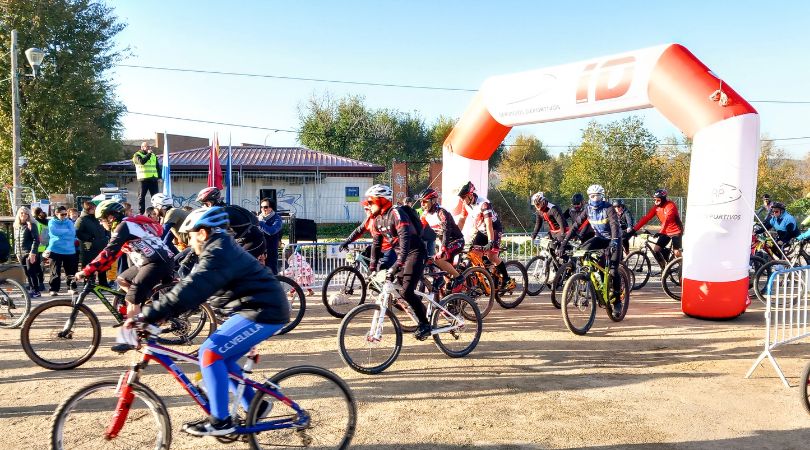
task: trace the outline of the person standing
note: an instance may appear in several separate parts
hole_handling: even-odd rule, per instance
[[[142,215],[145,211],[145,203],[148,192],[149,198],[159,192],[158,181],[161,172],[157,157],[152,148],[147,142],[142,142],[140,150],[133,155],[132,162],[135,164],[136,176],[140,184],[138,198],[139,211]]]
[[[625,254],[629,253],[629,241],[632,234],[635,223],[632,213],[626,206],[623,200],[619,199],[613,199],[612,205],[619,219],[621,228],[623,232],[622,246]]]
[[[39,246],[39,234],[37,230],[37,226],[31,217],[30,210],[25,207],[19,207],[14,226],[14,234],[15,252],[19,261],[22,264],[29,284],[28,289],[32,298],[41,297],[39,279],[39,273],[41,270]]]
[[[42,256],[46,249],[49,241],[48,226],[48,221],[47,214],[39,207],[34,209],[34,218],[39,238],[39,246],[38,251],[40,257],[36,264],[39,265],[38,275],[37,275],[39,283],[38,288],[39,292],[44,292],[46,288],[44,282],[44,270]]]
[[[63,268],[66,274],[69,294],[76,286],[73,277],[77,271],[78,259],[75,246],[76,230],[73,223],[68,217],[67,208],[61,206],[57,208],[56,216],[49,221],[48,225],[49,243],[43,257],[51,260],[50,296],[58,295],[61,285],[61,278],[60,274]]]
[[[259,215],[259,223],[260,227],[265,234],[266,250],[267,254],[266,261],[266,265],[270,268],[274,275],[278,275],[278,250],[281,239],[283,222],[279,214],[275,212],[276,202],[268,198],[263,198],[260,203],[261,211]]]
[[[87,266],[106,246],[109,240],[109,237],[107,232],[95,216],[96,205],[88,200],[83,203],[83,211],[76,223],[76,235],[80,242],[80,259],[82,266]],[[105,287],[109,286],[106,271],[98,271],[98,284]]]

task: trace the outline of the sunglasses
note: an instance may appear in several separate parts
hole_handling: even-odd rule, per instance
[[[261,205],[261,209],[270,209],[270,206],[268,205]]]

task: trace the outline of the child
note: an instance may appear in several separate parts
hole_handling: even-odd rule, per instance
[[[315,294],[311,288],[313,281],[313,272],[310,266],[302,255],[295,249],[293,245],[287,245],[284,250],[284,256],[287,261],[287,268],[284,270],[283,275],[293,278],[301,287],[301,288],[306,290],[306,295],[311,296]]]

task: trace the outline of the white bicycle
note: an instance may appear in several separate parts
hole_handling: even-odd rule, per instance
[[[414,312],[401,295],[403,287],[388,280],[383,280],[385,273],[381,272],[376,275],[383,287],[374,304],[362,304],[349,311],[344,318],[338,332],[338,343],[340,355],[344,362],[355,371],[366,374],[378,374],[393,364],[401,351],[403,336],[403,327],[392,309],[403,311],[408,317],[402,319],[419,323]],[[449,295],[438,301],[435,298],[436,286],[432,286],[432,292],[414,292],[427,303],[427,314],[431,328],[431,335],[436,345],[442,352],[451,357],[462,357],[467,355],[477,346],[482,330],[482,319],[480,311],[475,302],[468,296],[458,293]],[[437,277],[438,284],[441,277]]]

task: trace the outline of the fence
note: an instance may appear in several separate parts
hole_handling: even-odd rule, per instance
[[[764,359],[768,358],[775,370],[786,387],[791,387],[772,353],[779,346],[802,339],[810,335],[808,328],[808,313],[810,309],[810,293],[807,288],[810,281],[810,265],[778,271],[772,274],[769,279],[766,299],[768,299],[765,314],[765,331],[764,350],[758,357],[747,373],[745,377],[749,378]]]

